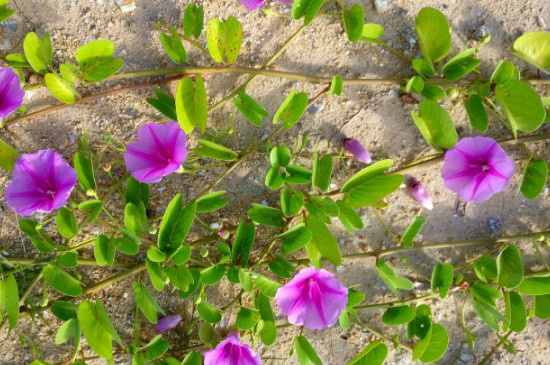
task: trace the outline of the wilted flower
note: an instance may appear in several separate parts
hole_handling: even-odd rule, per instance
[[[170,315],[159,319],[155,325],[154,328],[157,333],[163,333],[177,326],[178,323],[182,320],[181,316],[177,315]]]
[[[135,179],[144,183],[152,183],[161,181],[162,177],[178,171],[185,160],[187,156],[186,142],[187,142],[185,133],[176,122],[170,122],[166,123],[146,123],[139,128],[137,134],[137,140],[128,145],[124,157],[127,168]]]
[[[244,6],[245,6],[248,11],[251,11],[259,8],[266,0],[240,0],[240,3]],[[277,0],[279,1],[288,4],[292,3],[293,0]]]
[[[445,161],[442,167],[441,173],[444,180],[445,187],[453,191],[466,201],[482,202],[488,199],[494,194],[500,192],[508,187],[510,180],[514,173],[514,161],[508,158],[506,154],[494,139],[486,137],[476,137],[464,138],[458,142],[456,146],[445,153]]]
[[[414,178],[411,178],[408,185],[409,191],[414,197],[420,205],[429,210],[433,210],[433,204],[429,194],[425,188],[422,182]]]
[[[303,269],[297,274],[285,285],[278,289],[275,297],[278,306],[283,314],[287,316],[289,322],[295,325],[304,325],[309,329],[323,329],[331,326],[336,323],[342,311],[346,308],[348,289],[327,270],[309,267]]]
[[[248,345],[241,343],[239,332],[233,332],[228,335],[227,339],[219,343],[214,350],[211,350],[204,353],[204,365],[261,365],[261,357],[252,350]]]
[[[344,149],[353,155],[355,159],[361,162],[366,164],[370,164],[372,160],[368,152],[361,144],[358,140],[350,138],[344,138],[342,142]]]
[[[12,182],[5,188],[6,203],[19,214],[24,216],[28,216],[38,212],[49,212],[55,209],[58,209],[65,205],[73,189],[77,182],[77,175],[75,170],[57,153],[50,150],[41,150],[34,154],[24,154],[19,157],[14,166]]]
[[[24,97],[24,93],[21,88],[19,76],[10,68],[6,67],[0,67],[0,122],[7,116],[18,109],[21,105]]]

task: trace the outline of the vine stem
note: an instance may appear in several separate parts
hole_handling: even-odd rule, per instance
[[[487,364],[490,359],[494,354],[498,348],[502,345],[513,332],[511,331],[512,330],[508,331],[492,349],[479,363],[478,365],[483,365]]]
[[[390,343],[395,344],[399,347],[410,352],[414,351],[413,350],[412,348],[401,343],[395,341],[369,326],[358,320],[354,317],[353,316],[349,316],[352,322],[356,324],[366,330],[372,333],[385,341]]]

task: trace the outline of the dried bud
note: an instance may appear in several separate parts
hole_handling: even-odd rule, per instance
[[[410,192],[418,202],[420,205],[429,210],[433,210],[433,205],[430,197],[427,191],[422,183],[414,178],[409,179],[409,190]]]
[[[173,328],[182,320],[181,316],[177,315],[170,315],[162,318],[158,320],[154,327],[156,332],[159,333],[163,333]]]
[[[353,155],[355,159],[361,162],[367,164],[371,164],[372,160],[368,152],[361,144],[358,140],[350,138],[344,138],[342,142],[345,150]]]

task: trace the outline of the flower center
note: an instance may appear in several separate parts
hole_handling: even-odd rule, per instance
[[[54,190],[48,190],[46,193],[50,200],[54,200],[56,196],[56,191]]]
[[[484,163],[483,165],[482,163],[481,170],[482,172],[487,173],[490,171],[490,165],[489,167],[488,163]]]

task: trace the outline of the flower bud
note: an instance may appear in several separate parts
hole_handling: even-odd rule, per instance
[[[372,162],[370,155],[368,152],[361,144],[358,140],[350,138],[344,138],[342,142],[345,150],[353,155],[355,159],[362,163],[369,164]]]
[[[417,201],[420,205],[429,210],[433,210],[433,205],[430,197],[422,182],[412,177],[409,181],[409,191]]]
[[[229,237],[229,232],[225,230],[223,231],[219,231],[218,234],[220,237],[221,238],[225,240],[226,239]]]
[[[112,164],[106,163],[103,165],[103,169],[106,173],[107,172],[111,171],[112,166],[110,165]]]
[[[170,315],[159,319],[157,323],[156,323],[154,327],[156,332],[159,333],[163,333],[173,328],[182,320],[181,316],[177,315]]]

